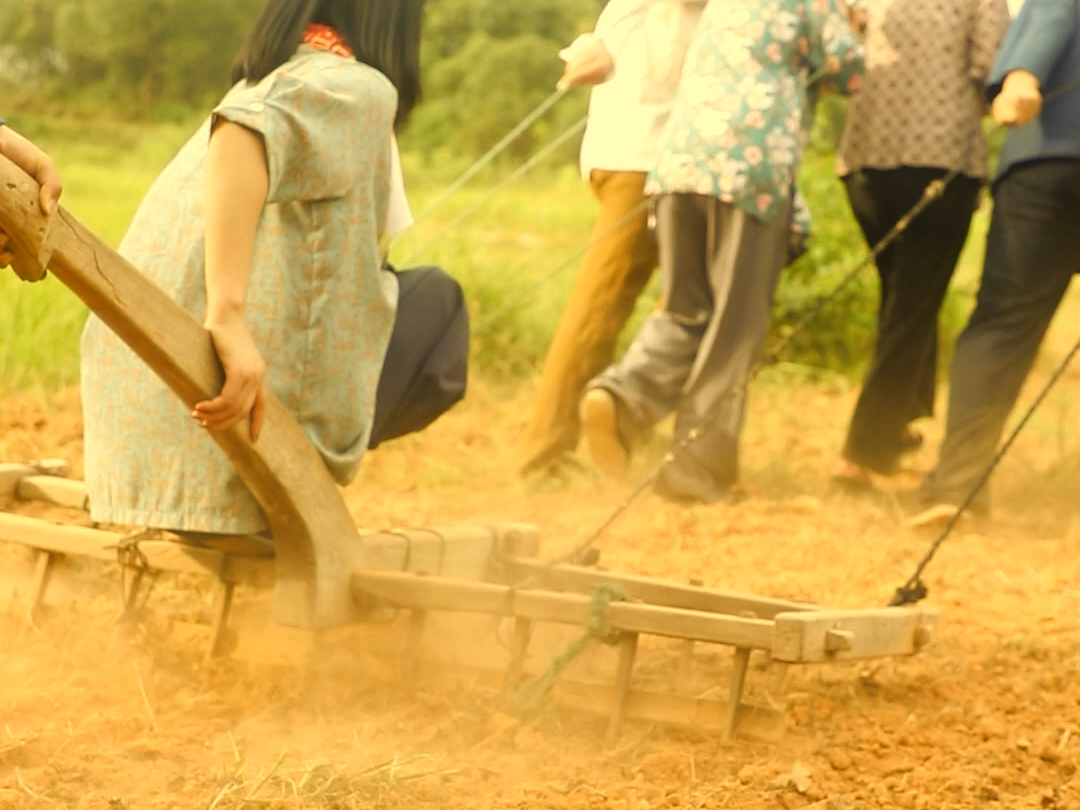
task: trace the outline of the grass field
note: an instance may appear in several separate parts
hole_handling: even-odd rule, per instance
[[[536,372],[589,239],[596,203],[573,165],[540,165],[529,175],[497,191],[515,167],[501,165],[488,170],[424,218],[396,244],[391,258],[400,265],[439,263],[463,283],[473,311],[474,364],[486,377],[517,378]],[[12,123],[48,149],[60,165],[65,183],[64,205],[110,245],[117,246],[146,189],[199,122],[144,125],[17,116]],[[23,286],[9,273],[0,275],[0,333],[19,337],[0,344],[0,390],[53,390],[78,380],[78,335],[85,318],[84,307],[57,283]],[[830,156],[817,156],[807,163],[803,184],[814,210],[816,233],[811,255],[789,273],[778,295],[777,322],[794,322],[865,253],[837,181],[832,177]],[[856,370],[864,358],[874,319],[872,304],[877,291],[872,268],[866,268],[853,286],[794,347],[789,359],[823,372]],[[468,161],[430,164],[417,154],[404,156],[410,200],[417,216],[460,174]],[[979,258],[981,219],[976,225],[960,286],[969,285]],[[965,295],[951,302],[946,318],[947,330],[954,333],[961,321]],[[624,336],[624,345],[656,296],[655,280]]]

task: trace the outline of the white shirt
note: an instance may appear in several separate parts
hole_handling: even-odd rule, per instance
[[[395,136],[391,136],[391,185],[387,218],[386,239],[392,239],[414,224],[414,219],[407,198],[398,144]]]
[[[581,150],[581,171],[586,180],[594,170],[649,172],[654,168],[662,129],[670,112],[674,92],[656,94],[657,81],[673,81],[666,75],[658,78],[658,72],[670,74],[674,65],[674,84],[678,78],[689,39],[705,0],[610,0],[598,19],[594,32],[613,57],[615,67],[611,77],[591,90],[589,115]]]

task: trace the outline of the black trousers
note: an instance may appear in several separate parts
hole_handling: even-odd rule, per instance
[[[1065,159],[1034,162],[1015,167],[995,186],[995,206],[987,238],[985,265],[974,312],[958,342],[951,370],[950,397],[946,434],[936,469],[923,481],[923,493],[929,498],[954,503],[967,494],[980,479],[995,454],[1009,416],[1034,363],[1047,330],[1074,274],[1080,271],[1080,160]],[[989,494],[985,489],[975,507],[989,507]]]
[[[426,267],[397,272],[399,299],[395,322],[377,392],[373,429],[368,448],[373,449],[383,443],[426,428],[463,398],[466,392],[469,350],[469,324],[468,311],[461,286],[440,268]]]
[[[968,234],[981,186],[980,180],[961,175],[951,180],[940,198],[931,203],[876,260],[881,290],[876,345],[851,422],[843,454],[846,459],[883,474],[894,472],[902,456],[904,431],[912,420],[933,415],[938,365],[938,315]],[[851,207],[869,245],[873,247],[918,203],[929,183],[948,174],[943,168],[904,167],[888,170],[864,170],[844,178]]]

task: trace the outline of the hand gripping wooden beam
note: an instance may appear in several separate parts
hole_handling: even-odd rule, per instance
[[[49,219],[40,212],[37,184],[9,160],[0,155],[0,226],[14,244],[14,271],[28,282],[43,279],[46,269],[71,290],[141,358],[189,408],[221,391],[223,375],[209,336],[200,323],[132,265],[107,246],[62,207]],[[247,424],[209,435],[220,445],[269,518],[276,550],[275,621],[296,627],[317,628],[347,624],[357,616],[350,589],[350,574],[363,554],[358,532],[338,489],[313,445],[277,399],[270,397],[263,432],[257,444],[250,443]]]

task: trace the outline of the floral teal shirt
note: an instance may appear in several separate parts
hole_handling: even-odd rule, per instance
[[[648,194],[691,193],[713,196],[738,206],[761,220],[770,221],[790,199],[800,160],[808,81],[822,80],[846,94],[857,91],[863,67],[863,52],[840,0],[726,0],[707,4],[687,58],[678,95],[663,137],[657,165],[649,177]]]
[[[392,164],[392,127],[398,99],[392,84],[374,68],[303,45],[294,57],[257,85],[237,84],[213,112],[262,135],[268,159],[269,191],[255,241],[246,308],[247,324],[267,364],[267,385],[306,432],[336,480],[343,485],[355,477],[369,441],[378,383],[395,316],[398,291],[394,274],[383,271],[377,246],[388,221]],[[93,521],[142,527],[226,534],[256,533],[268,528],[267,518],[223,452],[164,383],[94,315],[87,323],[82,342],[82,391],[85,427],[85,472]],[[211,129],[208,118],[162,173],[141,204],[119,252],[200,321],[206,305],[203,204],[205,162]]]

